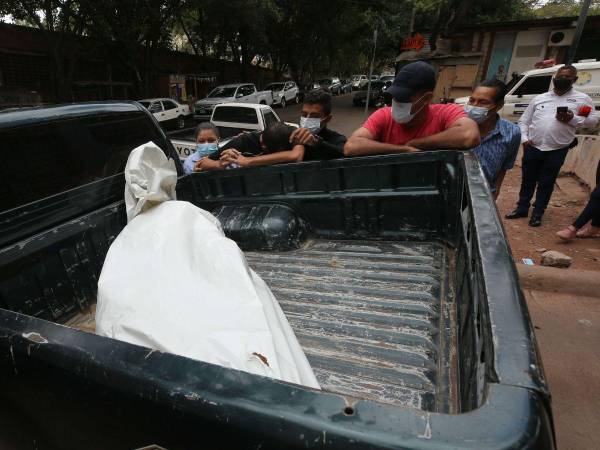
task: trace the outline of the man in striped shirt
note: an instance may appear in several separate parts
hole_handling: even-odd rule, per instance
[[[520,144],[521,134],[518,126],[504,119],[500,118],[497,112],[503,107],[506,90],[506,86],[501,80],[492,79],[482,83],[475,88],[469,99],[469,104],[465,106],[465,113],[478,124],[481,140],[481,144],[472,149],[478,158],[493,195],[496,199],[507,170],[511,169],[514,165]]]

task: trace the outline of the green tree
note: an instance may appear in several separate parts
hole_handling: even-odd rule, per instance
[[[581,9],[582,2],[577,0],[550,0],[546,2],[537,1],[533,6],[533,11],[536,17],[544,18],[568,16],[577,16]],[[600,0],[596,0],[591,3],[588,13],[590,15],[600,14]]]
[[[134,82],[135,97],[152,95],[150,82],[157,69],[157,53],[160,48],[170,48],[171,31],[182,3],[181,0],[86,0],[85,7],[89,16],[94,18],[87,27],[87,34],[95,46],[95,51],[104,55],[104,59],[110,63],[114,61],[128,69]]]

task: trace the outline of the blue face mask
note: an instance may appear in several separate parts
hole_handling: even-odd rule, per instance
[[[479,107],[467,104],[464,109],[470,119],[474,120],[477,124],[484,122],[487,118],[490,111],[488,108],[483,107]]]
[[[218,145],[215,141],[214,143],[200,143],[196,145],[196,152],[200,155],[198,156],[204,157],[209,155],[217,151],[218,149]]]

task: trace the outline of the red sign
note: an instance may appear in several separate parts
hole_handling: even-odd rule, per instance
[[[401,46],[401,50],[421,50],[425,45],[426,41],[425,37],[418,33],[413,36],[408,38],[403,39]]]

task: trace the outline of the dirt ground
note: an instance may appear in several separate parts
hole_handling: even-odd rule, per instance
[[[528,227],[528,219],[505,220],[503,216],[515,208],[519,192],[521,177],[520,164],[507,173],[497,202],[497,206],[505,227],[516,264],[522,263],[522,258],[531,258],[535,264],[540,264],[542,249],[559,251],[573,258],[572,269],[600,270],[600,239],[575,239],[569,243],[562,242],[555,236],[556,232],[571,224],[583,209],[589,197],[589,189],[583,185],[574,177],[566,175],[558,178],[549,206],[543,218],[542,226],[537,228]]]
[[[552,398],[552,406],[558,448],[572,450],[600,448],[600,360],[597,355],[600,344],[600,298],[579,297],[565,293],[556,293],[526,290],[525,294],[539,347]],[[541,227],[533,228],[528,226],[528,219],[505,220],[504,215],[514,209],[518,196],[521,178],[520,164],[507,174],[497,203],[511,247],[516,264],[522,264],[522,258],[532,258],[536,265],[540,263],[542,249],[559,251],[572,257],[573,261],[571,268],[562,270],[569,271],[581,269],[600,271],[600,239],[575,239],[569,243],[561,242],[554,233],[572,223],[587,203],[590,191],[574,177],[566,175],[558,178],[555,189]]]
[[[579,297],[567,294],[532,291],[524,291],[539,347],[552,398],[552,405],[558,448],[562,450],[571,450],[596,449],[600,448],[600,371],[600,358],[598,358],[598,346],[600,342],[600,298]]]

